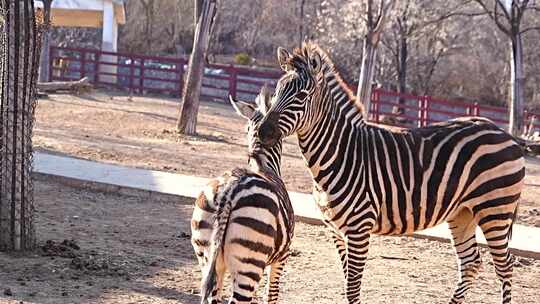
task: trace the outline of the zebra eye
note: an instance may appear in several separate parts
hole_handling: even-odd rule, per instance
[[[306,92],[302,91],[296,94],[296,98],[301,99],[299,100],[304,100],[307,96],[308,94]]]

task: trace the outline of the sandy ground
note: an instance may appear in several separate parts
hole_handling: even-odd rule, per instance
[[[208,177],[216,176],[235,167],[245,165],[247,161],[244,130],[244,120],[236,115],[229,104],[201,103],[198,121],[198,137],[181,136],[174,131],[178,108],[177,100],[160,97],[129,97],[102,91],[94,93],[80,96],[66,95],[50,95],[49,98],[40,100],[37,109],[34,143],[38,150],[109,163]],[[528,158],[526,185],[520,209],[519,221],[526,224],[540,227],[540,159]],[[289,190],[310,193],[312,182],[300,154],[294,138],[290,138],[285,141],[282,173]]]
[[[140,303],[170,303],[199,304],[198,291],[200,273],[189,240],[189,219],[192,211],[191,200],[150,199],[134,196],[99,193],[73,188],[50,181],[37,181],[36,186],[36,200],[38,236],[41,249],[31,254],[16,256],[0,253],[0,303],[18,304],[27,303],[59,304],[64,303],[104,303],[117,304]],[[446,303],[453,289],[456,276],[455,258],[449,245],[425,240],[374,236],[363,286],[363,299],[365,303]],[[293,248],[294,255],[287,265],[282,287],[282,303],[296,304],[305,303],[345,303],[342,276],[336,253],[326,228],[298,223]],[[514,282],[514,303],[526,304],[540,303],[540,261],[519,258],[516,264]],[[470,293],[468,303],[498,303],[498,286],[488,254],[484,252],[484,263],[479,280]],[[59,246],[65,240],[71,240]]]

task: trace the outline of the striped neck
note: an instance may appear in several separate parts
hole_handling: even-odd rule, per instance
[[[341,170],[349,165],[363,167],[361,158],[356,151],[361,152],[361,131],[365,125],[362,109],[355,104],[355,100],[351,92],[341,79],[332,66],[324,66],[318,82],[317,92],[313,95],[319,97],[312,101],[314,110],[308,127],[298,132],[299,145],[314,180],[321,189],[327,191],[340,181],[332,179],[339,175]],[[353,154],[349,149],[356,149]]]
[[[280,177],[281,175],[280,170],[281,166],[282,142],[280,140],[276,145],[269,149],[262,147],[260,144],[253,148],[252,152],[249,153],[249,164],[251,169],[256,172],[269,173]]]

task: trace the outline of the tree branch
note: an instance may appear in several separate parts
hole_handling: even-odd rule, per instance
[[[498,11],[499,5],[503,5],[498,1],[500,0],[497,0],[494,5],[493,18],[493,19],[500,30],[507,35],[511,37],[512,36],[511,32],[511,28],[507,28],[500,22],[499,17]],[[506,11],[503,6],[503,9],[503,10],[508,22],[510,27],[511,27],[511,21],[510,17]]]
[[[527,28],[519,32],[521,34],[523,34],[530,31],[540,31],[540,26],[536,27],[533,27]]]

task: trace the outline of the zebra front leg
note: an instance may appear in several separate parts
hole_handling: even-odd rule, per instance
[[[370,232],[363,232],[359,231],[359,232],[347,234],[345,240],[346,249],[347,255],[346,259],[347,263],[346,280],[346,291],[347,299],[349,304],[357,304],[361,303],[361,282],[365,265],[367,259],[370,236]]]
[[[286,261],[288,257],[286,257],[270,265],[270,271],[268,280],[267,293],[267,304],[274,304],[278,302],[280,280]]]
[[[334,244],[339,254],[345,279],[346,279],[347,269],[347,258],[345,242],[342,236],[332,231],[333,232],[332,236],[333,238]]]

